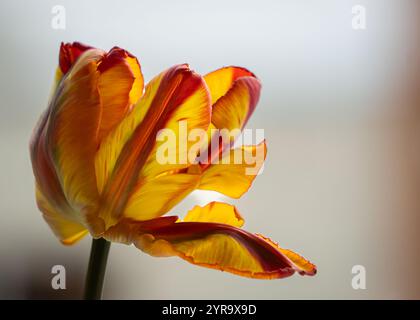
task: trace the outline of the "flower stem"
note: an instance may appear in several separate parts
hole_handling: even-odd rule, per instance
[[[91,250],[85,285],[84,300],[100,300],[102,295],[102,291],[104,279],[106,268],[107,260],[110,247],[110,242],[102,238],[97,239],[93,239],[92,242]]]

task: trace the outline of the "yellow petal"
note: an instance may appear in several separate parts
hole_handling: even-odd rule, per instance
[[[234,206],[225,203],[217,202],[212,202],[204,207],[196,206],[188,212],[183,221],[186,222],[206,222],[221,223],[226,224],[240,228],[244,225],[244,220],[240,214]]]
[[[237,129],[242,129],[253,112],[259,99],[261,85],[258,79],[249,71],[243,68],[237,67],[226,67],[210,73],[204,77],[207,85],[211,94],[213,107],[212,114],[212,123],[219,129],[226,129],[230,130]]]
[[[218,99],[226,94],[232,86],[235,81],[239,78],[244,77],[255,77],[252,73],[244,68],[231,66],[218,69],[204,76],[204,78],[209,89],[211,96],[212,104],[216,103]]]
[[[177,256],[191,263],[201,266],[229,272],[246,277],[262,279],[270,279],[287,277],[297,272],[302,275],[314,275],[316,271],[316,266],[289,250],[283,250],[270,240],[259,235],[255,235],[240,229],[235,226],[242,224],[242,219],[238,217],[236,210],[233,206],[212,203],[203,208],[194,208],[187,216],[187,222],[176,222],[178,217],[164,217],[142,222],[129,220],[124,220],[108,230],[104,237],[108,239],[125,243],[134,243],[137,247],[150,255],[160,257]],[[195,216],[199,221],[191,221]]]
[[[205,76],[205,79],[212,97],[212,124],[211,128],[219,129],[219,131],[211,131],[208,133],[211,138],[211,147],[209,144],[208,158],[208,162],[211,162],[213,158],[218,156],[231,147],[240,134],[253,112],[259,99],[261,87],[260,81],[256,78],[254,74],[244,68],[236,67],[225,67],[212,72]],[[215,145],[218,148],[214,149]]]
[[[130,197],[123,216],[137,220],[146,220],[155,218],[160,216],[167,212],[171,209],[191,192],[195,189],[201,176],[190,174],[174,173],[176,174],[167,174],[154,178],[149,181],[145,180],[138,184],[137,188],[133,192],[132,196]]]
[[[219,161],[219,163],[210,164],[204,171],[198,188],[204,190],[210,190],[219,192],[233,198],[239,198],[246,192],[247,192],[264,163],[266,155],[266,147],[265,140],[259,144],[252,146],[242,146],[225,153],[225,154]]]
[[[261,86],[258,79],[251,77],[244,77],[236,80],[229,91],[214,104],[213,103],[212,118],[212,122],[216,128],[232,130],[237,129],[242,129],[246,124],[253,112],[259,99]]]
[[[88,233],[87,229],[84,226],[77,222],[70,220],[72,218],[72,214],[69,212],[65,214],[61,211],[58,211],[47,199],[37,187],[36,189],[36,197],[38,208],[43,212],[43,216],[45,220],[53,231],[57,237],[63,244],[70,245],[76,242]]]

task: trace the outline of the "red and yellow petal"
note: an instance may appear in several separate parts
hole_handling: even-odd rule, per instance
[[[243,68],[237,67],[224,67],[208,74],[204,77],[212,97],[212,110],[211,129],[218,129],[209,133],[211,140],[211,146],[209,146],[207,165],[216,157],[217,157],[232,146],[252,114],[258,102],[260,94],[261,86],[260,82],[253,73]],[[216,144],[217,148],[214,148]]]
[[[94,170],[94,156],[98,143],[96,139],[101,117],[101,107],[98,89],[97,63],[102,57],[102,51],[93,49],[85,52],[77,61],[61,81],[51,102],[51,112],[49,116],[46,135],[47,145],[47,153],[51,154],[54,164],[56,173],[59,179],[66,198],[75,211],[82,212],[88,207],[95,206],[98,195]]]
[[[55,169],[48,146],[48,142],[46,134],[48,121],[52,109],[51,105],[42,115],[32,135],[30,145],[30,152],[32,165],[35,178],[36,201],[39,209],[43,214],[44,218],[54,233],[63,244],[72,244],[82,238],[88,232],[84,226],[77,221],[78,215],[72,208],[67,200],[62,188],[60,181],[56,173]]]
[[[98,141],[101,141],[110,131],[116,127],[126,115],[130,109],[132,105],[136,103],[143,91],[143,86],[144,82],[139,63],[136,58],[126,51],[117,47],[113,47],[98,63],[97,71],[99,71],[98,88],[101,106],[101,117],[97,135]]]
[[[256,78],[254,74],[244,68],[236,67],[225,67],[212,72],[208,74],[204,77],[209,89],[212,99],[213,108],[212,113],[212,124],[219,129],[226,129],[230,130],[237,129],[242,129],[253,112],[259,99],[261,87],[260,81]]]
[[[246,277],[264,279],[285,278],[297,272],[302,275],[314,275],[317,267],[293,252],[279,247],[270,240],[259,235],[255,235],[235,227],[243,222],[234,207],[224,204],[216,204],[212,203],[201,209],[196,207],[186,217],[187,222],[176,222],[176,217],[165,217],[143,222],[138,222],[130,220],[122,221],[106,233],[105,238],[126,243],[133,243],[139,248],[150,255],[160,257],[177,256],[191,263],[201,266],[229,272]],[[198,222],[190,220],[197,217]]]
[[[124,214],[124,210],[130,198],[136,197],[135,192],[140,191],[144,184],[163,173],[187,167],[188,163],[181,163],[177,161],[169,163],[161,163],[156,156],[157,149],[165,142],[156,140],[158,135],[164,128],[176,133],[176,141],[178,141],[178,124],[184,120],[187,125],[186,134],[194,129],[207,130],[210,122],[210,100],[207,88],[202,77],[190,70],[187,65],[179,65],[169,69],[153,79],[146,87],[144,95],[130,113],[102,143],[95,159],[98,188],[102,195],[102,206],[101,215],[108,223],[113,224]],[[179,160],[181,150],[175,144],[173,147]],[[184,151],[187,153],[191,143],[189,142]]]
[[[59,179],[56,173],[53,161],[49,152],[46,135],[47,129],[48,119],[51,112],[51,108],[48,108],[41,116],[32,134],[30,142],[30,153],[32,166],[36,184],[36,188],[42,192],[44,199],[53,207],[59,208],[62,210],[68,211],[70,207],[64,193]]]
[[[59,66],[62,73],[62,74],[66,74],[74,64],[77,60],[81,54],[82,54],[86,51],[93,48],[93,47],[85,45],[81,43],[77,42],[72,42],[74,43],[61,43],[59,57]]]
[[[119,124],[142,93],[143,87],[143,79],[137,59],[126,51],[116,47],[112,49],[109,53],[105,53],[101,50],[88,48],[83,52],[76,46],[67,45],[62,48],[60,56],[61,62],[71,63],[71,67],[61,80],[50,103],[49,112],[45,122],[46,130],[44,134],[46,147],[37,158],[51,158],[53,165],[51,176],[55,174],[67,201],[71,207],[78,215],[78,220],[88,225],[93,224],[90,228],[93,233],[97,234],[103,231],[103,222],[95,217],[99,206],[99,199],[95,171],[95,156],[101,141]],[[44,183],[39,183],[40,187],[45,190]],[[34,171],[39,171],[38,167],[35,163]],[[51,192],[46,194],[51,200]],[[31,144],[36,145],[39,141]]]
[[[218,163],[211,164],[203,171],[198,189],[216,191],[233,198],[240,198],[251,186],[253,181],[260,171],[261,167],[263,166],[267,150],[265,141],[264,141],[257,145],[247,146],[243,146],[230,150],[220,159]]]
[[[228,92],[220,98],[217,101],[213,106],[212,115],[212,124],[219,129],[226,129],[231,130],[238,129],[242,130],[245,125],[252,114],[257,104],[260,95],[261,85],[258,79],[254,77],[243,77],[236,80]]]
[[[246,69],[241,67],[231,66],[218,69],[205,75],[204,78],[209,89],[211,95],[212,103],[214,104],[223,96],[230,90],[234,82],[238,79],[244,77],[256,77],[253,73]]]

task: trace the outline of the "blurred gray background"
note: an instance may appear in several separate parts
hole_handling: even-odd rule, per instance
[[[91,244],[89,237],[73,247],[64,247],[54,237],[36,209],[28,147],[29,137],[39,115],[45,108],[57,61],[60,41],[80,41],[106,50],[117,44],[139,57],[146,80],[173,64],[187,62],[197,71],[204,74],[221,66],[234,64],[246,67],[256,73],[263,83],[262,97],[248,128],[263,128],[268,142],[268,156],[264,172],[257,179],[249,193],[235,203],[246,220],[246,229],[264,234],[279,242],[281,246],[295,250],[317,264],[319,273],[313,278],[296,276],[282,280],[266,281],[247,279],[220,272],[197,267],[175,258],[153,258],[129,246],[112,244],[104,293],[104,298],[143,299],[243,299],[310,299],[420,298],[420,236],[418,232],[420,203],[420,64],[419,5],[417,0],[325,1],[243,1],[214,0],[210,1],[42,1],[2,0],[0,4],[0,137],[1,141],[0,174],[0,298],[80,298]],[[52,265],[63,264],[67,271],[67,290],[55,291],[50,286]],[[195,204],[218,198],[212,193],[198,193],[191,196],[172,211],[182,215]],[[353,30],[352,25],[352,7],[358,4],[365,6],[367,13],[366,30]],[[354,290],[351,285],[353,265],[363,265],[366,269],[366,290]],[[62,4],[66,10],[66,30],[56,30],[51,27],[52,8]]]

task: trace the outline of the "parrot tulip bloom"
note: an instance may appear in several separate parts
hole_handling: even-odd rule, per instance
[[[214,202],[202,207],[196,206],[181,220],[174,216],[161,217],[195,189],[213,190],[234,198],[239,198],[248,190],[256,174],[245,174],[245,169],[253,166],[258,170],[263,163],[252,164],[227,162],[213,163],[214,151],[205,162],[197,151],[197,162],[160,164],[155,156],[163,142],[156,138],[163,129],[175,129],[180,121],[187,121],[187,130],[234,129],[242,130],[255,108],[260,95],[260,81],[250,72],[240,67],[225,67],[203,77],[193,71],[186,65],[176,65],[156,76],[145,87],[140,66],[137,59],[125,50],[115,47],[108,52],[77,43],[61,45],[56,80],[48,107],[39,120],[30,143],[31,158],[36,184],[36,202],[46,221],[63,244],[73,244],[89,232],[93,237],[133,245],[153,256],[178,256],[193,264],[226,271],[243,276],[266,279],[287,277],[297,272],[303,275],[314,275],[317,267],[291,251],[283,249],[267,238],[241,230],[244,221],[237,209],[229,204]],[[231,153],[254,154],[261,150],[265,159],[266,150],[265,141],[255,146],[232,147],[236,137],[226,143],[218,143],[216,155],[223,157]]]

